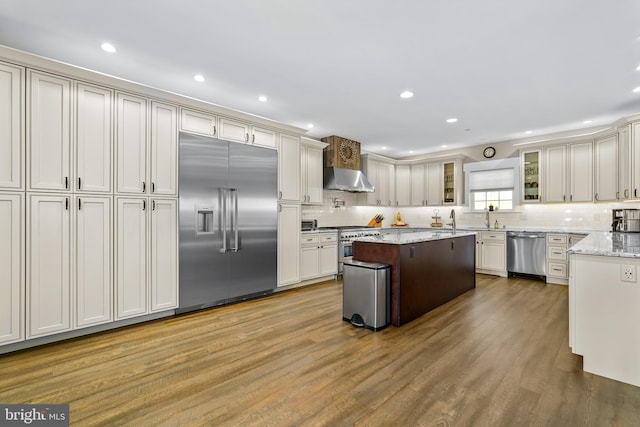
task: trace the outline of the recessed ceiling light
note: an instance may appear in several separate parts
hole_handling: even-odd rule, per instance
[[[258,100],[261,102],[267,102],[267,97],[263,95],[262,95],[258,97]]]
[[[527,130],[523,133],[527,134],[531,134],[533,132],[531,130]]]
[[[204,82],[205,80],[204,76],[200,74],[196,74],[194,77],[194,80],[198,82]]]
[[[588,124],[592,123],[592,120],[587,120],[583,121],[583,124]]]
[[[110,53],[114,53],[116,52],[116,48],[111,44],[106,42],[104,43],[102,43],[101,48],[105,51]]]
[[[407,91],[403,91],[400,95],[400,97],[406,99],[410,98],[414,96],[414,93],[410,91],[406,90]]]
[[[314,124],[310,123],[308,125],[307,123],[307,128],[311,129],[312,128],[314,127]]]
[[[388,147],[384,146],[380,148],[382,148],[382,150],[387,150],[387,148]]]
[[[450,118],[445,121],[448,123],[454,123],[458,121],[458,119],[456,118]]]
[[[441,145],[441,148],[446,148],[447,146],[448,145],[445,144]]]
[[[639,71],[640,71],[640,65],[638,66],[637,66],[636,70]]]
[[[637,87],[633,89],[633,92],[636,93],[640,92],[640,87]]]
[[[412,154],[414,153],[414,150],[411,150],[407,153]]]

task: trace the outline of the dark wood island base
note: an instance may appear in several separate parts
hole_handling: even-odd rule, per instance
[[[475,237],[472,233],[459,236],[453,235],[449,238],[440,238],[409,243],[357,241],[353,243],[353,260],[384,263],[391,265],[391,325],[400,326],[440,306],[475,287]]]

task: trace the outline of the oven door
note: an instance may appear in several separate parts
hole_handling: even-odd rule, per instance
[[[339,245],[339,256],[338,273],[343,275],[343,263],[352,261],[353,252],[352,254],[353,246],[353,242],[349,241],[341,241]]]

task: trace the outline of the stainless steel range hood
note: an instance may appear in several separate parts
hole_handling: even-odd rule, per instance
[[[337,190],[351,192],[375,192],[374,186],[360,170],[361,159],[360,152],[360,143],[358,142],[334,135],[321,140],[329,145],[324,150],[324,188],[328,190]]]
[[[365,175],[359,170],[334,167],[324,168],[324,188],[328,190],[338,190],[350,192],[374,192],[375,188]]]

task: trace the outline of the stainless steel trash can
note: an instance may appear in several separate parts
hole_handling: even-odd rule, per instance
[[[354,261],[344,263],[343,286],[343,320],[348,321],[354,325],[376,331],[384,328],[390,324],[390,266],[386,264]]]

